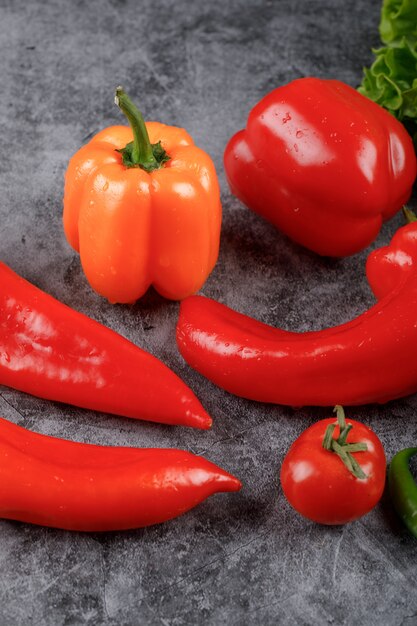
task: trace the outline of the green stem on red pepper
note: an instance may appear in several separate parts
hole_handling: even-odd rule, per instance
[[[409,464],[412,457],[417,454],[417,447],[412,447],[399,451],[393,458],[390,465],[388,478],[390,495],[395,509],[402,520],[412,534],[417,538],[417,484],[410,470]]]
[[[412,223],[417,221],[417,217],[414,212],[405,205],[404,205],[402,209],[403,214],[407,222],[408,223]]]
[[[115,102],[127,118],[131,127],[133,134],[133,141],[127,144],[124,148],[116,151],[121,152],[123,164],[128,168],[139,167],[145,171],[150,172],[163,166],[170,158],[160,143],[151,144],[148,133],[142,114],[121,87],[116,88]]]
[[[339,437],[336,439],[332,437],[336,426],[335,424],[331,424],[327,427],[322,444],[325,449],[338,455],[341,460],[350,473],[356,478],[361,479],[368,478],[352,454],[358,452],[367,451],[367,444],[362,442],[346,443],[347,436],[353,426],[346,423],[345,414],[342,406],[336,405],[334,409],[337,415],[337,420],[339,427]]]

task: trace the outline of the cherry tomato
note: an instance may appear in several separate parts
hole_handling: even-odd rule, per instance
[[[304,431],[292,445],[284,459],[281,470],[281,482],[284,493],[290,504],[303,516],[316,522],[329,525],[342,524],[352,521],[368,513],[379,502],[384,489],[386,473],[386,461],[383,447],[377,435],[363,424],[353,420],[347,420],[347,426],[353,426],[345,435],[342,456],[349,452],[348,456],[356,467],[359,478],[350,471],[338,453],[323,447],[323,443],[328,427],[332,424],[330,445],[339,449],[338,442],[344,429],[336,420],[329,418],[318,422]],[[351,451],[362,445],[366,444],[366,450],[357,452]],[[352,448],[352,443],[363,444]]]

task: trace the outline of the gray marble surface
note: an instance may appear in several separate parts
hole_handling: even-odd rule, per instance
[[[95,131],[122,120],[112,100],[115,86],[122,83],[141,106],[145,117],[184,127],[214,159],[221,181],[224,218],[219,262],[201,292],[265,322],[296,330],[316,329],[346,321],[367,309],[374,301],[364,275],[365,252],[341,261],[323,260],[293,244],[231,196],[225,183],[221,156],[228,137],[243,125],[250,107],[271,88],[300,76],[336,77],[355,86],[361,79],[361,67],[371,61],[371,47],[378,45],[379,1],[355,0],[178,0],[115,1],[0,0],[0,188],[1,260],[45,291],[114,329],[162,359],[188,382],[215,419],[211,432],[159,426],[63,406],[0,387],[0,415],[36,431],[88,443],[180,447],[202,454],[240,477],[245,486],[239,494],[218,494],[182,517],[164,525],[124,533],[76,534],[6,521],[0,521],[0,625],[156,625],[173,626],[263,624],[413,624],[417,623],[416,543],[399,524],[386,497],[369,515],[346,527],[322,527],[300,518],[286,503],[278,479],[282,459],[291,442],[309,425],[330,413],[327,409],[305,408],[300,410],[254,403],[230,396],[191,370],[177,352],[174,335],[179,304],[165,301],[152,291],[134,306],[111,306],[90,290],[82,273],[77,255],[66,244],[61,225],[63,176],[69,158]],[[417,396],[383,405],[347,410],[376,429],[388,455],[417,441]],[[386,243],[402,221],[400,215],[385,226],[373,247]]]

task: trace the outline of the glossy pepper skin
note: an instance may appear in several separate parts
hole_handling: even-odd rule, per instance
[[[214,267],[218,256],[221,220],[220,193],[214,166],[209,156],[194,144],[189,134],[183,129],[154,122],[144,123],[135,106],[133,114],[123,99],[127,96],[120,90],[118,101],[133,127],[115,126],[104,129],[95,136],[71,158],[66,174],[65,184],[63,222],[66,237],[70,245],[79,253],[83,269],[92,288],[111,302],[130,303],[141,297],[151,285],[164,297],[179,300],[199,290]],[[125,165],[123,151],[135,137],[145,156],[137,156],[139,161],[147,158],[149,162]],[[151,159],[155,149],[160,162]]]
[[[182,450],[170,449],[149,449],[101,446],[74,442],[34,433],[0,418],[0,517],[35,524],[75,531],[106,531],[132,529],[160,523],[181,515],[215,493],[237,491],[241,486],[239,480],[203,458]]]
[[[0,384],[43,398],[68,403],[81,407],[146,420],[208,429],[211,424],[211,419],[192,392],[174,373],[159,360],[108,328],[71,309],[24,280],[4,264],[0,263]]]
[[[399,451],[393,458],[390,465],[388,477],[390,497],[396,511],[412,535],[417,538],[417,485],[409,467],[410,460],[417,454],[417,446]]]
[[[370,253],[367,264],[367,275],[372,288],[381,299],[371,309],[348,323],[320,331],[297,333],[274,328],[234,311],[218,302],[198,296],[191,297],[182,302],[177,327],[177,341],[180,352],[189,364],[216,384],[234,394],[257,401],[296,406],[310,405],[329,406],[336,404],[353,405],[372,403],[382,403],[417,392],[417,369],[412,366],[417,352],[417,222],[398,229],[390,245]]]
[[[378,249],[370,253],[367,260],[366,269],[367,278],[370,285],[376,298],[380,300],[395,290],[398,285],[403,283],[410,275],[417,272],[417,222],[411,222],[398,230],[394,235],[389,245]]]
[[[264,97],[250,112],[246,128],[233,136],[226,147],[224,158],[226,174],[232,193],[251,209],[263,216],[296,242],[322,255],[341,257],[355,253],[369,245],[376,237],[383,222],[393,216],[409,198],[416,173],[416,159],[411,138],[400,122],[381,107],[340,81],[311,78],[302,78],[276,89]]]

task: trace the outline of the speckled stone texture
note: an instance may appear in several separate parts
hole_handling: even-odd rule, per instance
[[[38,432],[97,444],[179,447],[201,454],[239,476],[245,485],[239,494],[218,494],[182,517],[164,525],[130,532],[105,534],[69,533],[0,520],[0,625],[200,625],[415,624],[417,620],[416,543],[396,520],[387,497],[364,519],[344,527],[324,528],[302,519],[286,503],[278,479],[282,459],[291,442],[312,422],[329,414],[329,410],[313,408],[295,409],[252,403],[227,394],[188,368],[175,347],[175,328],[179,304],[165,301],[152,290],[134,306],[111,306],[91,291],[82,273],[77,255],[66,244],[61,223],[63,176],[69,158],[95,131],[122,120],[112,98],[115,85],[122,84],[141,106],[146,118],[186,127],[199,145],[210,153],[219,172],[224,212],[220,261],[201,292],[263,321],[295,330],[317,329],[353,318],[374,302],[363,272],[367,251],[342,261],[322,259],[296,246],[231,196],[225,183],[221,156],[228,137],[244,125],[248,111],[267,91],[298,76],[336,77],[356,86],[378,40],[379,2],[363,0],[253,0],[137,1],[0,0],[0,119],[1,259],[30,281],[66,303],[114,329],[163,360],[190,385],[215,419],[211,432],[159,426],[63,406],[0,387],[0,415]],[[417,443],[417,396],[385,405],[362,407],[347,412],[367,422],[379,434],[390,460],[395,450]],[[386,243],[403,219],[399,216],[386,225],[373,248]]]

